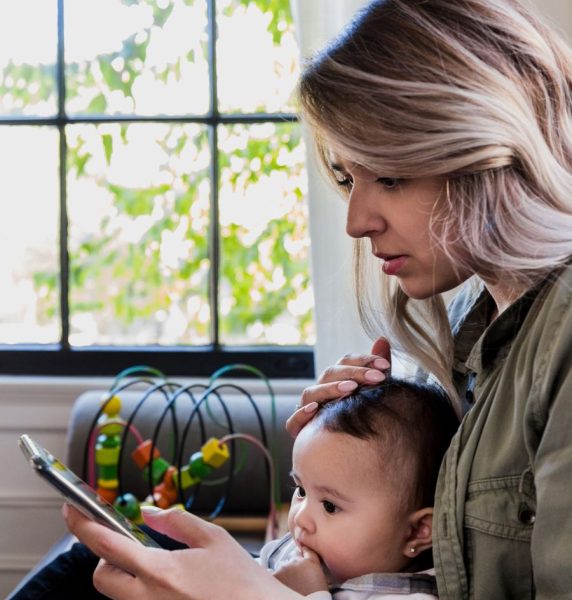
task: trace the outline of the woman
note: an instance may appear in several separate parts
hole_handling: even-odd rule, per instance
[[[572,292],[572,56],[568,47],[517,0],[381,0],[371,3],[342,34],[307,66],[300,84],[301,113],[314,132],[323,163],[348,200],[347,233],[357,239],[357,287],[363,321],[375,335],[384,332],[393,349],[414,361],[457,399],[457,413],[466,415],[442,466],[435,505],[434,558],[441,599],[568,598],[572,589],[570,550],[572,535],[572,410]],[[176,553],[139,549],[68,510],[68,527],[108,562],[97,568],[95,579],[99,590],[114,598],[195,598],[295,599],[300,597],[254,565],[223,531],[183,513],[169,512],[148,517],[148,524],[194,548]],[[319,402],[335,399],[376,374],[389,357],[388,343],[380,338],[369,356],[348,355],[323,375],[316,386],[305,391],[302,408],[289,420],[294,435],[311,417]],[[374,272],[389,280],[369,293],[368,253],[374,257]],[[464,285],[447,314],[439,293]],[[385,295],[379,312],[378,291]]]

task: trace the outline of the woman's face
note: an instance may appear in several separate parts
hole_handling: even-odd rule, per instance
[[[431,177],[401,180],[383,177],[365,168],[334,159],[331,167],[338,183],[345,191],[348,199],[347,232],[353,238],[369,238],[372,252],[381,262],[380,266],[385,274],[396,277],[402,290],[411,298],[423,299],[453,288],[469,277],[471,273],[458,271],[435,240],[431,230],[431,215],[443,198],[445,191],[445,178]]]

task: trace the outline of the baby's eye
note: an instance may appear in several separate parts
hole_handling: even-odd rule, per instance
[[[296,489],[296,496],[300,498],[304,498],[306,495],[305,489],[301,486],[297,486]]]
[[[377,178],[377,182],[383,185],[386,189],[390,190],[395,189],[400,185],[401,182],[402,181],[396,178],[382,177]]]
[[[326,512],[330,514],[335,514],[339,510],[337,506],[331,502],[329,501],[323,501],[322,503]]]

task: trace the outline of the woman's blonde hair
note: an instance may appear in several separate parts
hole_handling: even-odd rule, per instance
[[[330,152],[386,177],[407,178],[442,176],[446,179],[444,198],[432,215],[434,237],[460,272],[475,273],[491,281],[500,278],[518,291],[525,291],[572,256],[572,53],[564,41],[517,0],[377,0],[370,3],[334,41],[307,63],[298,87],[302,117],[312,128],[323,164],[328,167]],[[378,336],[381,319],[395,349],[411,357],[439,380],[448,392],[452,393],[452,340],[443,301],[437,296],[424,300],[410,300],[394,282],[382,282],[384,313],[374,312],[379,299],[363,292],[367,280],[364,247],[357,242],[357,293],[362,321],[371,334]]]

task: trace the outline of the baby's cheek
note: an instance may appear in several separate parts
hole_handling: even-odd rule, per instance
[[[288,530],[291,535],[294,536],[294,532],[295,526],[294,522],[295,518],[295,515],[297,511],[295,501],[293,498],[292,501],[291,507],[288,514],[288,518],[287,522],[288,526]]]

